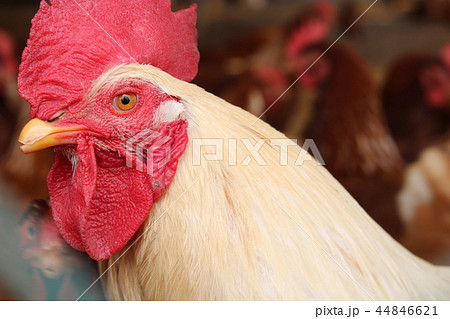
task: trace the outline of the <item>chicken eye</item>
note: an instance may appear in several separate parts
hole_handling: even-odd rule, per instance
[[[121,94],[115,97],[113,101],[113,105],[117,110],[122,111],[128,111],[132,109],[136,104],[137,102],[137,98],[136,94],[130,93],[124,93],[126,94]]]

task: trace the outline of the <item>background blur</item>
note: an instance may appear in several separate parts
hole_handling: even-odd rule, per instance
[[[372,4],[372,0],[336,0],[332,1],[294,0],[172,0],[174,11],[198,3],[198,27],[201,58],[198,76],[193,82],[264,119],[291,138],[326,140],[325,136],[339,132],[339,128],[324,129],[317,136],[317,126],[311,124],[317,118],[324,119],[327,114],[347,127],[368,126],[364,116],[345,111],[356,100],[358,85],[341,87],[339,83],[346,82],[353,72],[350,65],[361,65],[357,71],[368,72],[370,92],[366,93],[367,99],[377,98],[375,116],[380,118],[380,131],[392,137],[399,149],[402,164],[383,181],[374,181],[373,172],[345,171],[330,166],[330,170],[363,206],[391,235],[417,254],[433,263],[450,264],[450,189],[450,148],[448,144],[450,97],[450,51],[444,49],[450,42],[450,0],[379,0],[341,40],[355,56],[347,68],[339,57],[333,60],[334,50],[311,70],[311,76],[300,81],[271,108],[272,103],[295,81],[305,68],[299,69],[301,53],[303,63],[310,62],[340,35]],[[72,261],[74,257],[64,249],[53,251],[51,259],[36,247],[30,257],[30,243],[24,244],[24,236],[37,246],[41,245],[39,236],[40,222],[32,219],[32,229],[27,223],[31,200],[48,198],[45,179],[52,160],[51,151],[26,156],[19,151],[18,134],[28,118],[28,105],[17,96],[15,82],[18,62],[27,40],[32,18],[40,6],[38,0],[3,0],[0,4],[0,300],[19,299],[69,299],[85,290],[78,286],[73,293],[61,293],[67,283],[89,282],[93,274]],[[288,59],[286,52],[295,32],[304,27],[306,38],[317,30],[316,25],[324,26],[326,34],[308,47],[295,58]],[[370,213],[393,204],[389,214],[379,217]],[[337,113],[319,105],[328,99],[333,99]],[[346,95],[332,98],[327,93],[333,85]],[[34,205],[43,212],[31,216],[47,216],[46,207]],[[335,82],[330,81],[338,72],[342,72],[342,80]],[[362,98],[359,108],[364,110],[366,99]],[[80,274],[84,279],[74,279],[74,273]],[[354,193],[353,189],[364,190],[364,194]],[[91,299],[102,299],[95,292]],[[342,71],[337,71],[337,65],[342,62]],[[358,137],[357,128],[350,135]],[[323,122],[324,127],[330,127],[330,122]],[[319,77],[323,70],[326,79]],[[380,189],[390,192],[382,195]]]

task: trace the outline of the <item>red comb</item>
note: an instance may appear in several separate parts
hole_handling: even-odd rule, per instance
[[[304,23],[294,31],[288,41],[285,54],[287,58],[291,59],[295,59],[297,55],[301,54],[304,49],[315,44],[317,44],[324,40],[328,32],[328,25],[323,21],[319,19],[311,19]]]
[[[37,107],[48,105],[52,112],[67,105],[79,100],[80,95],[84,95],[96,78],[112,66],[125,63],[151,64],[182,80],[190,81],[196,76],[199,57],[197,46],[196,15],[196,4],[185,10],[171,12],[170,0],[51,0],[49,4],[42,0],[39,11],[32,20],[32,26],[27,46],[23,53],[19,76],[19,92],[32,106],[32,117],[37,111]]]

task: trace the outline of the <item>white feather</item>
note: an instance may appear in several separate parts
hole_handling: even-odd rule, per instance
[[[161,103],[156,109],[154,115],[154,119],[153,119],[155,123],[163,123],[172,122],[182,118],[185,111],[183,104],[173,99],[171,99]]]

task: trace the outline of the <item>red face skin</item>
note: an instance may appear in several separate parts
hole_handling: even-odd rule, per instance
[[[187,124],[184,119],[154,127],[151,120],[157,107],[171,98],[146,82],[135,80],[126,80],[102,91],[92,105],[85,105],[82,111],[73,114],[69,112],[51,123],[60,127],[75,126],[82,128],[81,132],[74,134],[73,139],[75,145],[57,147],[55,162],[48,176],[48,184],[55,221],[63,236],[71,246],[81,251],[86,251],[93,259],[100,260],[110,257],[123,248],[149,214],[153,203],[166,191],[175,173],[179,155],[183,153],[187,143],[186,128]],[[146,130],[154,132],[148,142],[149,149],[145,148],[149,153],[154,145],[158,145],[154,152],[155,156],[150,159],[148,153],[140,157],[127,150],[126,144],[128,140]],[[114,104],[114,98],[124,93],[137,95],[137,103],[130,111],[120,111]],[[127,167],[127,158],[137,166]],[[149,173],[148,166],[151,159],[153,168]],[[77,163],[73,169],[73,161]]]
[[[448,107],[450,106],[450,73],[447,69],[440,65],[431,65],[422,70],[419,76],[419,80],[422,87],[424,93],[424,97],[428,105],[432,108],[436,108],[436,109]]]

